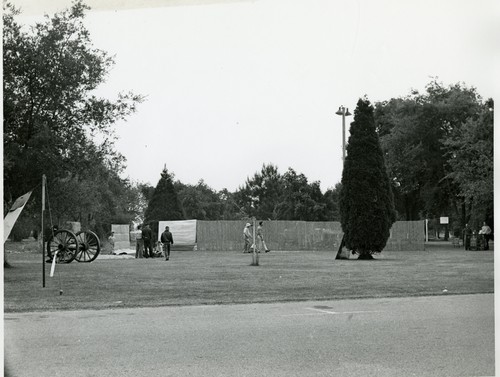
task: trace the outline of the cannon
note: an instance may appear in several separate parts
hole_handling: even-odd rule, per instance
[[[79,262],[91,262],[96,259],[100,252],[100,242],[98,236],[93,232],[88,230],[84,231],[79,231],[76,234],[68,230],[62,229],[54,232],[53,234],[47,242],[47,253],[50,258],[54,258],[56,255],[56,263],[70,263],[75,259]]]

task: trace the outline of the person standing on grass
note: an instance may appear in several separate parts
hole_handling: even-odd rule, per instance
[[[266,253],[270,251],[267,246],[264,240],[263,231],[263,221],[260,221],[258,226],[257,229],[257,242],[258,240],[257,247],[257,251],[260,252],[262,247],[263,247]]]
[[[138,225],[137,227],[137,231],[135,232],[136,236],[136,249],[135,258],[143,258],[143,254],[144,246],[142,236],[142,225]]]
[[[484,250],[489,250],[489,239],[492,232],[490,227],[485,223],[487,222],[483,222],[483,226],[479,232],[480,236],[481,234],[484,238]]]
[[[174,243],[172,234],[169,230],[169,226],[165,226],[165,230],[161,235],[160,240],[163,246],[163,250],[165,255],[165,260],[167,261],[169,260],[170,252],[170,245]]]
[[[250,227],[253,225],[247,222],[243,231],[244,243],[244,253],[248,253],[252,252],[250,251],[252,243],[252,234],[250,231]]]
[[[146,258],[150,258],[148,257],[154,258],[154,256],[152,246],[152,240],[153,236],[152,231],[149,225],[144,225],[142,231],[142,237],[144,245],[144,257]]]
[[[464,244],[465,250],[470,250],[470,246],[472,234],[472,230],[469,225],[470,224],[466,224],[464,231],[463,230]]]

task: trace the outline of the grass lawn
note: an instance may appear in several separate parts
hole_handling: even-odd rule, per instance
[[[50,265],[44,264],[46,275],[46,287],[42,289],[42,270],[41,253],[32,251],[15,251],[12,245],[6,244],[7,258],[12,267],[4,269],[4,311],[9,312],[137,307],[152,307],[172,305],[189,305],[222,304],[385,297],[483,293],[493,293],[494,285],[493,251],[466,251],[454,248],[447,242],[428,247],[428,251],[408,252],[383,252],[372,261],[336,260],[334,252],[272,252],[268,254],[260,254],[260,266],[251,266],[252,255],[234,252],[173,251],[169,262],[162,259],[125,259],[118,257],[99,258],[91,263],[58,264],[54,278],[49,277]],[[62,287],[63,295],[58,294]]]

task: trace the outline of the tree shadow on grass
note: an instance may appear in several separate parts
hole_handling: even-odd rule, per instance
[[[344,258],[334,259],[337,261],[344,261],[362,263],[382,262],[385,261],[393,262],[400,261],[400,259],[393,257],[379,256],[375,256],[371,259],[361,259],[354,255],[355,256],[350,256],[350,258]]]

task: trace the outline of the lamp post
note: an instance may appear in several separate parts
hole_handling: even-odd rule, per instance
[[[345,106],[340,106],[338,111],[334,114],[341,115],[342,117],[342,144],[343,160],[344,164],[345,162],[346,153],[345,144],[345,117],[348,116],[353,115],[349,112],[348,108],[343,107]]]

